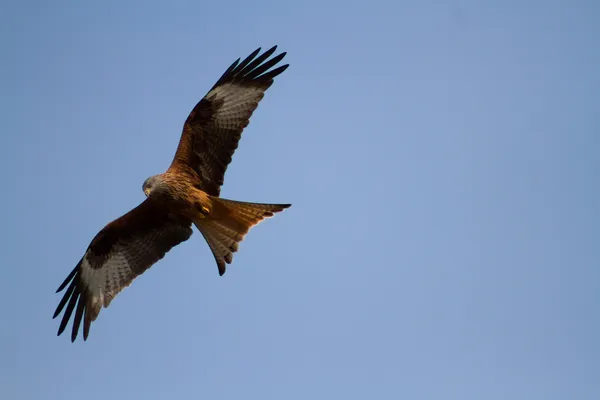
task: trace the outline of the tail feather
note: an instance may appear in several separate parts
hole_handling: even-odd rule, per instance
[[[210,214],[197,219],[194,223],[203,235],[212,251],[219,269],[219,274],[223,275],[226,270],[226,264],[231,264],[233,260],[233,253],[238,251],[240,243],[251,228],[267,218],[291,206],[291,204],[267,204],[242,202],[224,199],[216,197],[211,197],[212,205],[212,210]]]

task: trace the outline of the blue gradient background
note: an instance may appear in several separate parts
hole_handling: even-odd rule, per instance
[[[432,399],[600,399],[600,230],[598,177],[600,169],[600,1],[382,1],[136,2],[4,1],[0,15],[0,94],[2,193],[0,309],[0,398],[5,399]],[[142,181],[170,165],[186,115],[234,59],[277,43],[291,66],[274,84],[256,112],[227,173],[222,196],[239,200],[293,203],[293,208],[252,230],[225,277],[219,277],[211,253],[198,231],[126,290],[94,322],[88,342],[70,343],[68,336],[55,337],[58,321],[50,319],[61,296],[53,294],[99,229],[143,200]]]

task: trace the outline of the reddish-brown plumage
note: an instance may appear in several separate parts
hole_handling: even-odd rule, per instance
[[[220,275],[224,274],[226,264],[231,263],[239,245],[251,227],[290,206],[284,205],[240,202],[218,198],[226,170],[238,145],[242,132],[266,91],[273,84],[273,78],[282,73],[289,65],[272,68],[284,58],[284,53],[269,59],[277,47],[274,47],[259,55],[259,48],[242,61],[238,60],[231,65],[207,94],[191,111],[184,125],[180,141],[171,165],[165,173],[148,179],[143,185],[148,198],[128,213],[106,225],[93,239],[81,260],[60,286],[57,292],[67,289],[55,312],[55,318],[64,310],[58,333],[62,333],[74,312],[71,340],[75,340],[82,321],[84,341],[88,337],[90,325],[97,317],[102,307],[107,307],[115,296],[138,276],[163,257],[172,248],[192,236],[191,224],[195,225],[206,239],[218,265]]]
[[[191,168],[199,180],[199,187],[209,195],[218,196],[224,180],[224,175],[236,149],[243,130],[249,123],[250,118],[257,107],[265,92],[273,84],[273,78],[285,71],[289,65],[284,65],[269,71],[268,70],[284,58],[285,52],[264,63],[274,52],[277,47],[273,47],[258,57],[257,50],[240,63],[236,62],[225,72],[204,98],[197,103],[186,120],[177,150],[169,170],[179,171]]]

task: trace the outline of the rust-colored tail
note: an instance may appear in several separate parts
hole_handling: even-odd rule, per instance
[[[234,253],[238,250],[239,244],[251,228],[263,220],[272,217],[275,213],[280,212],[292,205],[290,204],[265,204],[234,201],[211,196],[212,208],[210,214],[196,219],[194,223],[203,235],[212,251],[218,266],[219,274],[224,275],[226,268],[226,264],[231,264]]]

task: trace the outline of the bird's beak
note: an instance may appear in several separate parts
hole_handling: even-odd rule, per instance
[[[145,188],[147,189],[144,189],[144,192],[147,197],[149,196],[150,192],[149,188]]]

